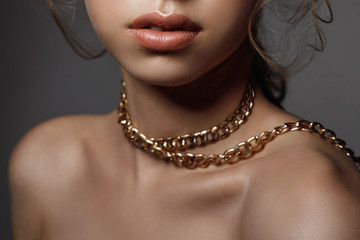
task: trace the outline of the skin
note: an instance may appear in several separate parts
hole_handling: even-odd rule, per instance
[[[231,165],[192,170],[180,168],[154,158],[129,144],[117,122],[116,112],[103,115],[91,115],[64,117],[45,122],[29,132],[20,142],[12,155],[9,172],[12,201],[12,212],[15,239],[158,239],[264,239],[355,240],[360,238],[358,223],[360,219],[360,174],[349,158],[342,152],[316,136],[301,132],[285,134],[267,145],[263,150],[248,160]],[[86,0],[87,8],[92,22],[100,38],[108,50],[120,64],[128,95],[129,107],[134,124],[149,136],[172,136],[207,128],[221,121],[235,109],[244,91],[248,77],[251,58],[247,36],[248,19],[256,1],[234,0],[211,1],[205,0],[168,1],[126,0]],[[172,11],[186,15],[203,26],[202,36],[191,47],[180,52],[163,54],[151,52],[138,46],[126,33],[126,26],[136,17],[155,9],[167,13]],[[193,151],[205,153],[219,153],[254,135],[299,118],[277,108],[267,101],[257,88],[254,109],[246,124],[226,139]]]

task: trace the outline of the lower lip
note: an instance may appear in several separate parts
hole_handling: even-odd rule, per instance
[[[200,32],[188,31],[184,30],[168,31],[157,31],[149,29],[127,29],[132,38],[145,48],[152,51],[166,52],[173,51],[181,50],[186,48],[190,46],[198,35]]]

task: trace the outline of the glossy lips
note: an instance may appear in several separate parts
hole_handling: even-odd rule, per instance
[[[188,18],[183,15],[173,13],[172,15],[163,16],[156,12],[152,12],[141,16],[135,19],[129,27],[128,31],[135,41],[137,41],[140,45],[149,50],[161,52],[177,51],[188,47],[193,41],[201,30],[201,27]]]

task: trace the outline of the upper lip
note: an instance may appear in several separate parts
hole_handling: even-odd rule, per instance
[[[156,12],[150,12],[152,13],[145,14],[138,17],[129,25],[129,29],[140,29],[144,28],[157,27],[166,30],[176,30],[195,31],[199,31],[202,29],[200,25],[196,23],[189,18],[183,15],[174,13],[167,16],[163,16]]]

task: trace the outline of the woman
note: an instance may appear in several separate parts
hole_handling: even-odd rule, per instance
[[[105,115],[63,117],[42,124],[25,136],[13,153],[10,169],[14,233],[16,239],[282,239],[360,239],[360,231],[357,223],[360,219],[360,176],[356,165],[347,154],[356,160],[340,141],[336,142],[344,151],[316,135],[289,129],[317,132],[324,137],[334,136],[332,132],[326,131],[320,125],[303,122],[283,125],[287,122],[297,122],[300,118],[277,108],[282,97],[273,93],[275,89],[282,89],[282,84],[270,84],[265,78],[281,77],[284,66],[276,63],[256,41],[259,28],[258,15],[265,1],[226,0],[218,1],[192,0],[183,1],[107,0],[85,0],[87,10],[94,28],[106,48],[120,64],[126,90],[122,94],[119,110]],[[315,22],[323,20],[316,12],[317,3],[326,1],[300,1],[295,17],[307,13],[314,17]],[[56,18],[72,46],[85,57],[90,57],[86,48],[76,45],[60,19]],[[52,10],[56,2],[48,1]],[[175,137],[170,139],[158,139],[166,136]],[[285,12],[292,7],[279,9]]]

